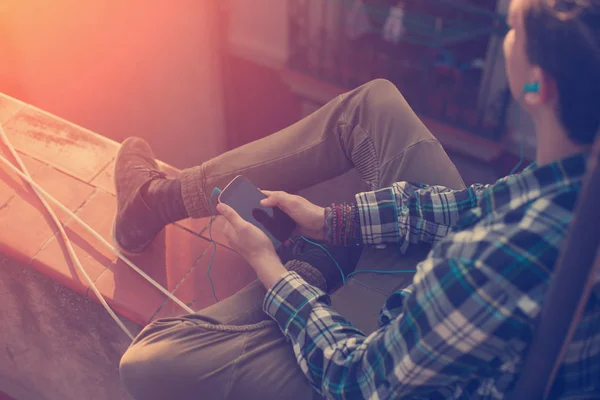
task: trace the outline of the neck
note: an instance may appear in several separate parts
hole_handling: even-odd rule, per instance
[[[566,131],[560,122],[555,118],[541,118],[534,121],[537,135],[537,150],[536,159],[538,165],[544,165],[563,158],[586,151],[590,146],[577,144],[571,141],[568,136]]]

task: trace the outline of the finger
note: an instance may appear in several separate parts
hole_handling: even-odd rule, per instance
[[[275,194],[271,194],[268,198],[261,200],[261,205],[264,207],[274,207],[278,205],[280,201],[280,197]]]
[[[262,191],[268,196],[267,199],[264,199],[261,201],[261,205],[265,207],[275,207],[282,203],[281,202],[285,200],[286,192],[278,191]]]
[[[262,199],[260,203],[262,207],[274,207],[278,205],[278,199],[273,196],[272,196],[265,199]]]
[[[241,217],[239,215],[234,209],[223,203],[220,203],[217,207],[217,211],[231,224],[233,228],[237,228],[241,226],[247,222]]]

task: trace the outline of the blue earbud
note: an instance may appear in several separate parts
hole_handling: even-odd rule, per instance
[[[526,93],[539,93],[540,87],[540,86],[539,82],[532,82],[534,83],[525,84],[523,88],[523,91]]]

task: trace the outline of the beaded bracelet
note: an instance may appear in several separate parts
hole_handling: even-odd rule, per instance
[[[351,246],[361,244],[360,217],[358,209],[355,205],[344,204],[333,204],[329,207],[325,209],[324,216],[325,221],[324,223],[325,237],[328,242],[334,245]]]

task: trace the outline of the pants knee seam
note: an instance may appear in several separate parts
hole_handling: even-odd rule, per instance
[[[382,169],[388,166],[391,162],[395,161],[399,158],[405,156],[406,152],[419,145],[427,142],[431,142],[441,144],[438,140],[434,138],[435,139],[422,139],[412,144],[406,148],[404,150],[385,162],[381,167],[381,169]]]
[[[355,127],[365,132],[365,139],[355,146],[356,154],[353,152],[351,156],[350,156],[357,171],[361,172],[368,177],[369,173],[373,174],[374,181],[369,182],[367,179],[363,179],[372,186],[372,190],[377,190],[380,186],[381,174],[382,168],[380,164],[378,152],[374,142],[372,133],[359,124]],[[355,158],[360,158],[360,156],[369,151],[371,151],[373,155],[373,159],[369,161],[369,165],[359,168],[356,164]],[[365,149],[363,145],[366,141],[368,148]]]

